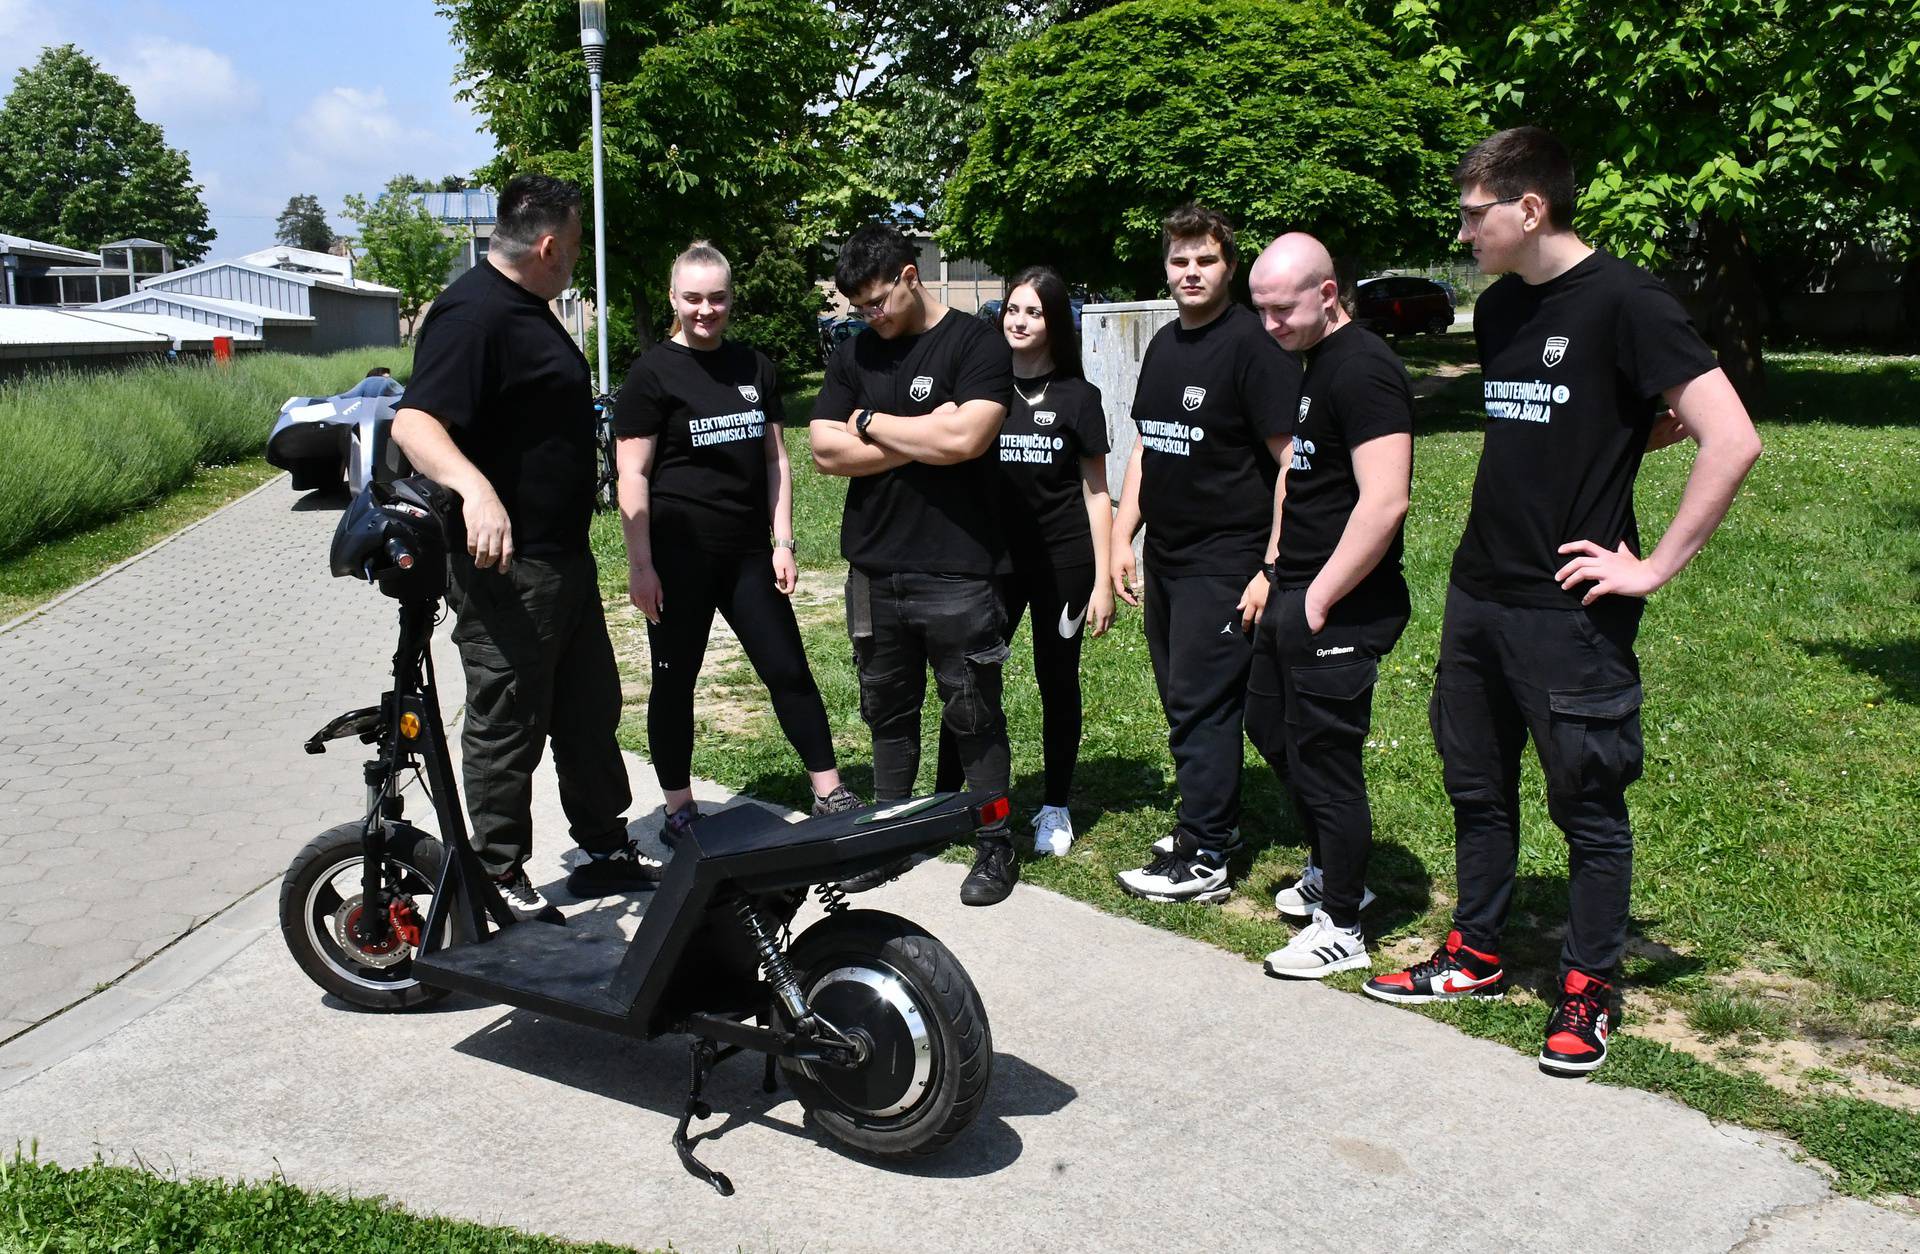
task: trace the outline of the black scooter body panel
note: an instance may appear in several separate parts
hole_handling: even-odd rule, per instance
[[[751,1014],[763,1008],[766,992],[758,976],[759,957],[734,913],[733,904],[746,895],[779,926],[790,921],[811,885],[845,879],[924,850],[936,850],[972,834],[975,806],[992,798],[983,794],[943,794],[930,805],[893,818],[873,818],[887,806],[789,824],[759,806],[744,803],[702,818],[676,847],[659,888],[628,898],[645,906],[640,926],[629,945],[614,936],[533,922],[502,929],[481,940],[415,956],[412,971],[424,983],[554,1015],[559,1018],[643,1038],[672,1031],[692,1013]]]

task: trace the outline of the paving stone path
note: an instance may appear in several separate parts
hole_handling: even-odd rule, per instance
[[[350,817],[359,792],[353,754],[305,755],[301,742],[336,713],[378,700],[392,605],[363,585],[329,576],[325,556],[342,501],[297,495],[283,476],[0,636],[0,1040],[6,1040],[110,982],[281,871],[302,844],[323,827]]]

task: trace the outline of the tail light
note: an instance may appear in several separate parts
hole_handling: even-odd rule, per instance
[[[1006,821],[1010,813],[1010,801],[1005,795],[998,795],[975,809],[974,816],[976,828],[990,827]]]

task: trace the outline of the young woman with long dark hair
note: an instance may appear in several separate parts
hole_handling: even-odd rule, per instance
[[[1035,852],[1057,856],[1066,854],[1074,837],[1068,806],[1083,722],[1079,666],[1083,637],[1102,635],[1112,623],[1114,595],[1107,571],[1112,512],[1104,457],[1110,449],[1100,390],[1084,378],[1078,333],[1066,284],[1052,268],[1034,265],[1010,281],[999,324],[1012,352],[1016,394],[992,452],[999,518],[1013,568],[1001,583],[1009,637],[1031,607],[1033,664],[1043,708],[1044,802],[1033,818]],[[943,734],[938,775],[939,787],[958,787],[959,772],[952,746]]]

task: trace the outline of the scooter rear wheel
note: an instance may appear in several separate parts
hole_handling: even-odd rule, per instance
[[[301,969],[323,989],[357,1008],[393,1012],[426,1004],[446,996],[446,991],[421,984],[410,972],[414,947],[396,935],[380,946],[369,947],[352,938],[362,889],[363,844],[361,823],[349,822],[327,830],[309,842],[293,860],[283,880],[280,898],[280,927],[290,952]],[[387,884],[398,887],[406,918],[423,927],[444,859],[440,842],[413,827],[390,827],[386,846]]]
[[[785,1060],[788,1081],[824,1132],[854,1148],[880,1157],[907,1158],[937,1153],[962,1132],[979,1113],[988,1087],[993,1059],[990,1025],[976,989],[961,964],[943,944],[906,919],[876,911],[849,911],[828,917],[797,938],[789,954],[811,1009],[846,1034],[865,1041],[870,1053],[863,1066],[849,1069]]]

